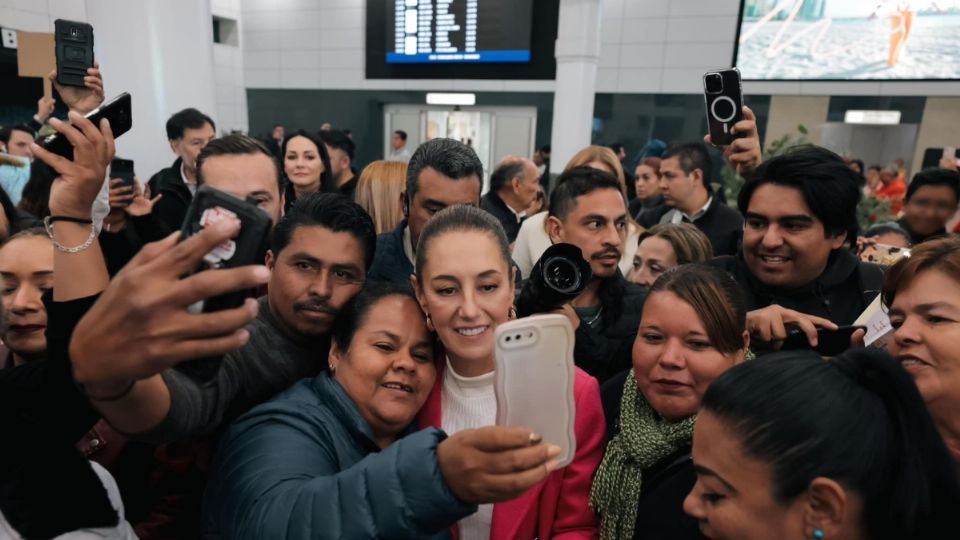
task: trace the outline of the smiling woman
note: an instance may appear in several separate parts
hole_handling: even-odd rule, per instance
[[[902,259],[888,270],[885,276],[882,293],[884,304],[888,307],[891,324],[896,329],[890,351],[912,375],[960,471],[960,352],[956,346],[960,337],[960,238],[953,236],[922,243],[912,250],[911,257]]]
[[[691,264],[670,269],[655,281],[646,300],[637,337],[633,347],[633,368],[603,384],[603,398],[610,443],[593,484],[591,503],[601,517],[601,539],[679,540],[702,538],[694,521],[683,514],[682,501],[694,483],[694,470],[689,459],[694,425],[702,397],[708,386],[723,372],[744,360],[750,339],[746,329],[746,308],[739,288],[730,276],[721,270],[701,264]]]

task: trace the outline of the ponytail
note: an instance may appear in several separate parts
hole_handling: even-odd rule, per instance
[[[869,539],[905,538],[944,539],[957,537],[952,515],[960,505],[960,492],[952,459],[910,375],[884,352],[870,349],[853,349],[827,362],[811,351],[774,354],[730,369],[712,384],[703,399],[703,407],[734,429],[749,456],[772,465],[775,497],[783,505],[801,495],[816,477],[832,478],[859,495],[863,502],[862,523]]]

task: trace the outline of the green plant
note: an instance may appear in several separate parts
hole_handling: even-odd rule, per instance
[[[807,135],[809,134],[808,129],[802,124],[798,124],[796,133],[789,133],[770,142],[762,152],[762,160],[766,161],[782,154],[792,147],[808,143]],[[724,190],[728,201],[735,201],[744,182],[743,178],[737,174],[735,169],[729,162],[725,162],[721,172],[721,176]]]
[[[884,199],[880,199],[870,196],[862,199],[857,208],[857,218],[861,231],[864,231],[872,225],[878,223],[890,221],[895,221],[896,217],[891,213],[891,201]]]

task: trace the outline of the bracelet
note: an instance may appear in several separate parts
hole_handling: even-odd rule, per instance
[[[91,224],[91,231],[89,236],[83,244],[75,247],[66,247],[59,243],[54,237],[53,226],[51,221],[51,215],[44,218],[43,223],[48,236],[57,250],[65,253],[74,254],[84,251],[91,246],[96,237],[96,228]],[[62,219],[61,217],[60,221],[71,221],[78,218]]]
[[[124,398],[132,391],[138,380],[132,380],[122,391],[114,395],[108,396],[95,396],[87,393],[85,386],[81,384],[76,385],[81,391],[90,401],[103,402],[114,402]]]
[[[92,219],[84,218],[80,218],[69,216],[52,215],[47,218],[50,223],[61,221],[83,224],[91,224],[93,223]]]

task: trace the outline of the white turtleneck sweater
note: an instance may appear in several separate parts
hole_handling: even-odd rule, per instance
[[[495,425],[497,408],[494,387],[494,371],[477,377],[463,377],[456,373],[448,359],[444,374],[441,398],[442,416],[441,427],[449,436],[463,430]],[[459,536],[461,540],[489,540],[493,509],[493,504],[481,504],[477,512],[459,522]]]

